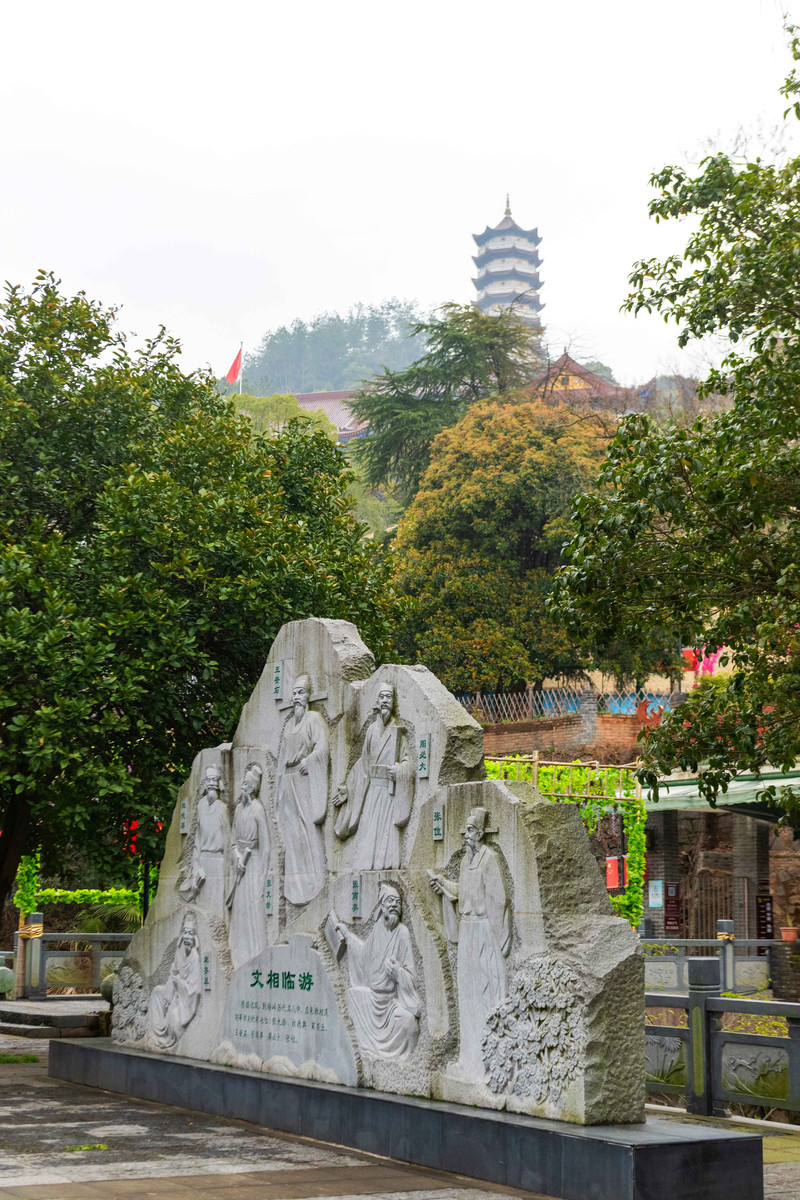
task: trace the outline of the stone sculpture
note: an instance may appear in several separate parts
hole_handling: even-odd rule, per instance
[[[337,1086],[362,1087],[582,1123],[640,1121],[644,1114],[643,956],[633,929],[614,915],[576,805],[547,801],[530,785],[485,780],[481,728],[426,667],[375,663],[354,626],[344,621],[308,619],[282,627],[231,742],[201,752],[177,798],[154,898],[144,927],[134,936],[115,986],[114,1040],[126,1046]]]
[[[511,947],[511,924],[508,897],[496,853],[483,839],[499,830],[488,828],[488,811],[478,806],[470,812],[463,830],[465,848],[457,883],[439,874],[431,876],[430,885],[442,898],[444,923],[448,941],[458,943],[457,980],[460,1038],[460,1051],[456,1071],[468,1077],[480,1076],[485,1071],[481,1043],[489,1014],[506,996],[506,959]]]
[[[395,699],[394,687],[385,683],[378,693],[376,718],[367,730],[361,755],[344,785],[340,786],[334,804],[339,808],[335,828],[337,836],[344,839],[356,834],[352,865],[355,870],[378,870],[397,869],[400,865],[400,830],[408,823],[413,797],[414,776],[409,761],[407,737],[393,714]]]
[[[196,816],[194,850],[188,875],[180,890],[181,897],[188,902],[199,901],[218,915],[224,915],[223,901],[225,885],[225,854],[228,843],[228,809],[221,797],[222,789],[221,775],[218,767],[213,766],[207,768],[196,802]]]
[[[259,797],[263,771],[257,763],[251,763],[246,768],[237,800],[232,826],[230,882],[225,904],[230,912],[230,927],[229,940],[234,968],[256,956],[265,946],[264,925],[262,916],[264,884],[270,861],[271,843],[268,822]]]
[[[284,895],[292,904],[304,905],[323,888],[326,878],[324,840],[320,825],[324,822],[327,811],[329,755],[328,736],[322,716],[310,709],[311,681],[307,675],[301,675],[295,680],[293,688],[293,712],[284,729],[278,759],[276,789],[276,813],[285,848]]]
[[[149,1031],[154,1042],[161,1047],[170,1047],[175,1045],[197,1013],[202,991],[202,971],[196,919],[193,913],[187,912],[184,916],[174,956],[167,981],[154,987],[150,995],[148,1010]]]
[[[398,889],[388,883],[381,886],[378,918],[364,941],[348,927],[340,922],[335,925],[346,944],[351,984],[347,992],[348,1005],[362,1053],[376,1057],[401,1061],[408,1058],[418,1042],[421,1004],[415,981],[415,966],[409,931],[401,921],[402,903]]]

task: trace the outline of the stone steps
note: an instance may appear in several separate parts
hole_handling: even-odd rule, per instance
[[[73,1038],[90,1037],[95,1038],[102,1035],[99,1027],[78,1026],[72,1025],[64,1027],[50,1023],[46,1024],[36,1024],[5,1021],[0,1018],[0,1035],[29,1038]]]
[[[0,1004],[0,1034],[8,1036],[35,1038],[98,1037],[101,1033],[98,1013],[75,1013],[31,1011],[20,1011],[19,1007],[5,1008]]]

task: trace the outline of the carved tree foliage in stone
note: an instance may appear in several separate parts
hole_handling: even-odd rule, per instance
[[[489,1085],[494,1093],[509,1092],[541,1102],[560,1103],[567,1086],[582,1072],[584,1065],[584,1044],[580,1005],[580,986],[575,974],[554,957],[530,959],[515,975],[510,985],[508,997],[489,1014],[482,1042],[483,1059],[490,1076]]]
[[[113,988],[113,1041],[128,1042],[141,1040],[147,1032],[147,1015],[148,1001],[141,975],[129,966],[123,965],[115,980]]]

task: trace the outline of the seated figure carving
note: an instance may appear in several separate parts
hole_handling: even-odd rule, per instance
[[[369,934],[363,940],[340,921],[335,928],[346,941],[351,985],[347,992],[348,1005],[362,1052],[370,1056],[401,1061],[408,1057],[418,1042],[421,1004],[415,980],[415,967],[409,931],[401,920],[402,903],[398,889],[386,884],[381,887],[378,917]]]

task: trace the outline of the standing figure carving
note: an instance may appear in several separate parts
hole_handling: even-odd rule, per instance
[[[195,914],[186,911],[184,917],[168,979],[164,984],[154,987],[149,998],[148,1013],[148,1025],[153,1039],[160,1047],[170,1047],[176,1044],[197,1012],[202,990],[202,969]]]
[[[334,831],[341,840],[356,834],[352,865],[355,870],[384,870],[400,868],[400,830],[408,823],[413,799],[414,775],[409,759],[407,737],[394,716],[395,692],[392,684],[383,684],[378,694],[376,717],[367,731],[361,756],[352,769],[346,782],[340,786],[334,803],[339,808]]]
[[[327,877],[322,826],[326,816],[328,793],[329,747],[327,731],[322,717],[309,708],[311,681],[307,675],[301,675],[295,680],[293,688],[293,713],[283,730],[276,773],[276,816],[285,847],[284,894],[291,903],[298,905],[307,903],[323,888]]]
[[[257,763],[247,765],[236,802],[232,828],[230,882],[225,904],[230,912],[229,942],[234,970],[261,952],[266,944],[265,919],[263,909],[263,890],[271,852],[271,840],[267,819],[259,797],[263,771]]]
[[[458,943],[457,962],[457,981],[460,1039],[460,1051],[456,1071],[469,1077],[481,1079],[485,1074],[481,1043],[488,1015],[507,995],[505,959],[511,948],[511,918],[509,901],[497,853],[483,838],[498,831],[488,828],[488,811],[479,807],[470,811],[463,834],[465,846],[457,883],[438,874],[431,876],[430,885],[442,898],[445,931],[448,941]]]
[[[222,786],[219,768],[212,766],[207,768],[196,802],[196,819],[192,860],[188,875],[179,888],[179,893],[186,902],[199,902],[219,916],[224,916],[225,868],[225,854],[229,839],[229,822],[227,806],[221,797]]]
[[[381,888],[378,918],[364,941],[343,924],[337,922],[336,929],[345,940],[348,954],[351,985],[347,992],[347,999],[360,1047],[365,1054],[401,1062],[410,1055],[418,1041],[421,1004],[415,981],[415,967],[409,931],[401,921],[402,903],[398,889],[385,883]]]

